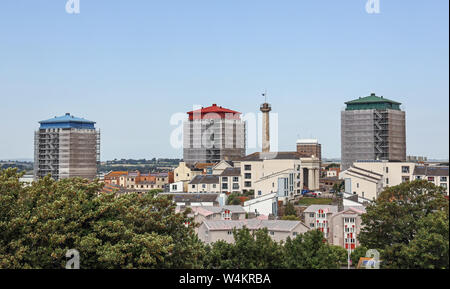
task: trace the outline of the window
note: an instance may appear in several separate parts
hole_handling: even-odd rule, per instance
[[[441,183],[440,186],[446,189],[447,189],[447,184],[445,183]]]
[[[447,177],[445,176],[441,176],[440,178],[440,182],[447,182]]]
[[[233,188],[234,190],[238,190],[239,188],[239,184],[237,183],[233,183]]]
[[[389,168],[388,167],[385,168],[386,170],[385,169],[386,173],[389,173]]]
[[[248,181],[244,183],[244,186],[247,187],[251,187],[251,182],[248,182]]]
[[[389,184],[389,178],[386,178],[386,184]]]
[[[195,188],[195,185],[192,185],[192,188]]]
[[[239,182],[239,177],[235,176],[234,178],[233,176],[233,182]]]
[[[359,188],[359,183],[357,183],[357,188]]]
[[[222,177],[222,182],[228,182],[228,178],[226,177]]]
[[[410,167],[408,166],[402,166],[402,173],[410,173]]]
[[[259,196],[263,194],[262,193],[259,189],[258,194]]]
[[[433,182],[434,182],[434,177],[428,177],[428,181]]]
[[[245,173],[245,179],[251,179],[251,173]]]
[[[268,232],[271,233],[269,234],[273,236],[274,234],[274,232],[273,231]]]
[[[310,213],[310,217],[313,218],[314,218],[315,214],[316,213]]]
[[[213,188],[216,188],[216,184],[213,184]]]
[[[245,165],[244,168],[244,170],[248,170],[246,171],[251,170],[251,165]]]
[[[419,180],[421,179],[421,176],[416,176],[416,179]]]
[[[202,184],[202,187],[203,189],[207,187],[206,186],[205,184]]]
[[[316,225],[314,223],[310,223],[310,227],[312,228]]]
[[[298,233],[297,232],[293,232],[293,236],[297,236]]]
[[[227,233],[228,235],[232,235],[234,233],[231,231],[227,231]]]
[[[222,189],[226,190],[227,188],[228,190],[228,184],[227,183],[223,183],[222,185]]]

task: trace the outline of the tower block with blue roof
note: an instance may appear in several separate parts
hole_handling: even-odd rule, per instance
[[[92,180],[97,176],[97,168],[100,158],[100,133],[95,127],[95,122],[73,116],[67,113],[63,116],[57,117],[39,122],[41,127],[35,132],[35,140],[34,173],[35,179],[41,178],[49,174],[55,179],[60,179],[74,177],[86,178]]]

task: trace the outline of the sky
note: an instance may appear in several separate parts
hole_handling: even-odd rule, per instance
[[[80,0],[80,14],[68,14],[65,8],[67,0],[0,0],[0,159],[33,158],[33,133],[38,127],[38,121],[69,113],[97,122],[96,126],[101,130],[101,160],[128,158],[182,158],[182,149],[171,147],[170,137],[176,127],[169,122],[173,114],[190,112],[194,105],[208,106],[214,103],[246,114],[257,113],[264,99],[260,94],[266,90],[274,113],[278,116],[278,150],[294,150],[297,138],[317,138],[322,145],[322,153],[325,158],[340,158],[340,111],[344,109],[344,102],[373,93],[401,102],[407,118],[407,154],[447,160],[449,152],[449,0],[380,0],[380,13],[368,14],[365,8],[367,0],[110,0]]]

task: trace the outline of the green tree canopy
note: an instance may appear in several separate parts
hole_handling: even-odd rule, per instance
[[[284,267],[290,269],[329,269],[340,268],[341,264],[345,263],[347,259],[347,252],[344,248],[328,244],[324,239],[323,233],[318,230],[312,230],[300,235],[293,239],[288,238],[284,247]]]
[[[382,254],[382,268],[448,268],[448,214],[449,210],[448,201],[444,196],[444,189],[424,180],[417,180],[412,182],[408,182],[386,189],[375,202],[366,208],[367,213],[362,215],[363,227],[358,237],[362,245],[368,248],[381,250]],[[447,245],[443,246],[446,240]]]
[[[48,176],[24,188],[18,181],[20,176],[15,169],[0,170],[0,268],[65,268],[65,252],[71,248],[80,251],[80,268],[198,268],[203,266],[204,246],[197,238],[192,227],[186,227],[183,223],[191,221],[186,214],[175,214],[175,204],[166,197],[155,197],[150,194],[146,195],[132,194],[120,196],[100,193],[102,184],[77,178],[55,181]]]

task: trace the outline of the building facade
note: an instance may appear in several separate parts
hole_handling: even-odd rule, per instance
[[[317,139],[298,139],[296,145],[297,143],[297,152],[302,155],[309,157],[315,157],[319,158],[320,162],[322,160],[321,155],[321,145],[318,141]]]
[[[348,168],[357,160],[381,160],[406,161],[406,139],[405,112],[400,109],[400,103],[382,97],[378,97],[373,93],[369,96],[357,99],[352,101],[346,102],[346,109],[341,112],[341,164],[343,171]]]
[[[216,163],[222,160],[233,160],[245,156],[245,148],[246,144],[245,137],[245,122],[240,119],[241,112],[230,110],[213,104],[212,106],[188,112],[188,120],[184,122],[183,131],[183,147],[184,161],[188,164],[194,164],[198,162],[205,163]]]
[[[67,113],[63,116],[57,117],[39,122],[41,127],[35,132],[34,179],[41,178],[49,174],[55,179],[61,179],[73,177],[79,177],[93,180],[97,175],[97,168],[100,158],[100,133],[95,127],[95,122],[81,118],[77,118]]]
[[[311,229],[299,221],[268,220],[250,219],[244,220],[205,220],[198,230],[198,235],[199,239],[206,243],[213,243],[222,240],[228,243],[234,243],[233,229],[239,230],[243,228],[244,226],[252,232],[265,228],[267,228],[270,237],[276,242],[285,241],[289,236],[292,240],[298,235],[302,234]]]

